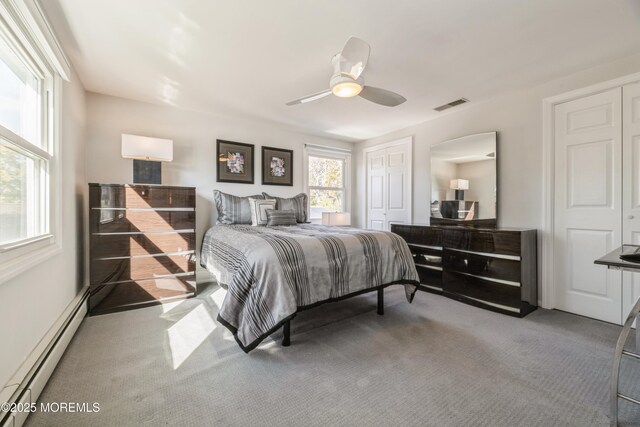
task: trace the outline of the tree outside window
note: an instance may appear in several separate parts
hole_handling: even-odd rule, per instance
[[[310,201],[310,217],[311,221],[321,219],[323,212],[343,212],[345,209],[345,160],[327,157],[313,156],[308,156],[308,181]]]

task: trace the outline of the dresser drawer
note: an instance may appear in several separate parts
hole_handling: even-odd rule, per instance
[[[91,243],[90,254],[92,259],[112,257],[134,256],[191,251],[195,250],[195,232],[184,233],[172,232],[166,232],[164,233],[124,234],[115,234],[93,235],[91,239]]]
[[[426,226],[415,226],[399,224],[391,224],[391,230],[392,232],[401,236],[407,243],[439,247],[442,247],[441,231],[442,230]]]
[[[195,228],[195,210],[183,211],[149,210],[114,210],[108,209],[92,208],[90,212],[91,233],[117,233],[136,232],[159,231],[192,230]]]
[[[162,188],[139,186],[133,187],[126,187],[125,195],[126,207],[133,208],[183,208],[195,206],[195,192],[193,189],[173,188]]]
[[[95,285],[90,288],[89,303],[91,314],[100,314],[164,302],[193,296],[195,292],[195,274],[179,277],[170,277],[106,285]]]
[[[111,207],[134,208],[195,208],[195,189],[186,187],[151,186],[143,185],[90,184],[89,197],[91,207]]]
[[[448,294],[462,296],[480,302],[508,307],[514,309],[513,312],[519,312],[521,304],[521,288],[518,286],[509,285],[482,279],[455,272],[445,271],[443,274],[443,291]]]
[[[521,280],[521,264],[518,260],[487,256],[446,248],[444,249],[443,264],[444,268],[449,271],[472,275],[485,278],[501,280],[520,284]]]
[[[195,271],[195,258],[194,254],[182,254],[178,255],[143,256],[144,257],[123,258],[93,259],[90,277],[90,284],[100,284],[134,280],[140,280],[153,278],[159,276],[178,274]]]
[[[438,267],[442,267],[442,250],[434,249],[429,247],[418,245],[412,244],[408,244],[410,250],[414,261],[418,265],[420,264]]]
[[[520,256],[521,250],[521,240],[520,233],[516,232],[500,231],[493,231],[444,229],[443,232],[442,244],[446,247],[477,252],[513,256]]]

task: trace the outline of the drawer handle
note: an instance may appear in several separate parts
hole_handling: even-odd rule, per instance
[[[432,263],[442,263],[442,257],[426,255],[424,254],[414,254],[416,253],[412,254],[414,260],[419,260],[422,258],[424,261]]]

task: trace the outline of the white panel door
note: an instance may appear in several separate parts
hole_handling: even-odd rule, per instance
[[[386,174],[386,148],[368,153],[367,158],[368,196],[367,194],[368,222],[366,228],[376,230],[385,230],[386,220],[387,177]]]
[[[622,215],[623,243],[640,245],[640,83],[623,86],[623,191],[623,211]],[[623,272],[623,320],[625,320],[633,305],[640,295],[640,273]]]
[[[409,223],[411,219],[411,142],[395,145],[367,153],[367,222],[366,227],[370,229],[389,231],[391,223]]]
[[[594,265],[593,261],[619,246],[622,241],[622,152],[621,87],[555,106],[555,139],[554,274],[556,307],[562,310],[618,324],[622,317],[622,272]]]
[[[409,173],[410,167],[408,163],[410,160],[410,144],[404,144],[395,146],[386,149],[386,159],[387,193],[388,195],[386,217],[386,225],[385,230],[390,230],[391,223],[406,223],[410,222],[411,215],[410,208],[411,186]]]

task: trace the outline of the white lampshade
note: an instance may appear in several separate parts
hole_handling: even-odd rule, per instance
[[[351,218],[350,213],[346,212],[322,212],[322,225],[343,226],[347,226],[351,224]]]
[[[128,134],[122,134],[121,145],[121,154],[123,158],[129,158],[143,160],[169,162],[173,161],[173,141],[168,139],[155,138]]]
[[[469,181],[464,179],[454,179],[450,181],[450,189],[459,190],[468,190],[469,188]]]

